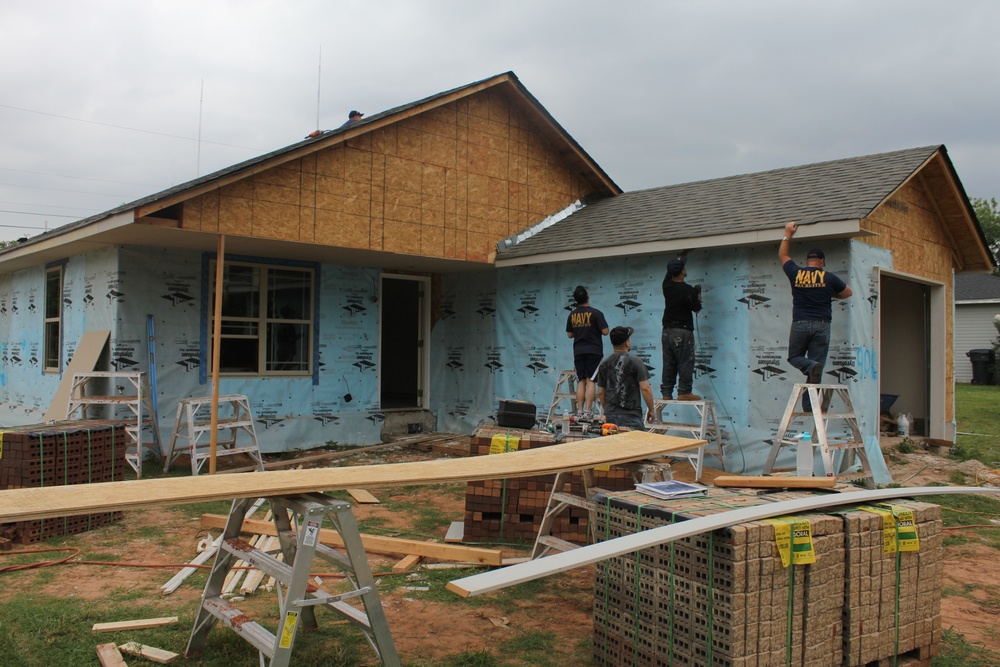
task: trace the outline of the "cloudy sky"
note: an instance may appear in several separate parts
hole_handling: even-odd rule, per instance
[[[315,129],[337,128],[353,107],[370,114],[510,70],[625,191],[934,144],[945,144],[970,197],[1000,197],[1000,39],[1000,3],[993,0],[633,0],[506,0],[497,3],[462,0],[169,0],[35,0],[29,3],[0,0],[0,231],[0,240],[17,238],[91,215],[296,141]]]

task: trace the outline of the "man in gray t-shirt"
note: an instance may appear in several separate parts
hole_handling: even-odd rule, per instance
[[[619,326],[611,330],[609,337],[615,351],[602,361],[597,372],[598,397],[603,409],[606,422],[636,430],[645,430],[645,421],[654,421],[654,401],[647,368],[637,356],[630,354],[631,343],[630,338],[634,330],[630,327]],[[647,408],[644,421],[642,407],[644,401]]]

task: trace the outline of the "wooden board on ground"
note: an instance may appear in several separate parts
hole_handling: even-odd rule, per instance
[[[881,489],[825,494],[742,508],[722,513],[699,517],[674,524],[659,527],[536,559],[520,564],[452,581],[445,588],[463,597],[480,594],[522,583],[673,541],[752,521],[846,505],[872,503],[890,499],[932,495],[963,494],[1000,494],[1000,490],[976,487],[946,487],[942,486]]]
[[[345,491],[358,503],[365,504],[376,504],[380,503],[379,499],[366,490],[350,488]]]
[[[635,431],[545,447],[485,456],[340,468],[258,472],[223,475],[146,479],[78,485],[0,490],[0,521],[5,522],[122,510],[131,508],[274,496],[362,487],[368,489],[423,484],[449,483],[534,476],[648,459],[678,451],[690,450],[706,441]]]
[[[176,623],[179,621],[177,616],[146,619],[138,619],[129,621],[101,623],[94,624],[92,628],[92,632],[105,632],[140,629],[154,627]]]
[[[362,546],[369,552],[418,555],[424,557],[461,562],[476,562],[491,565],[501,565],[501,550],[471,547],[361,534]],[[273,536],[277,535],[276,528],[272,522],[259,520],[245,519],[241,528],[241,532]],[[321,529],[319,538],[322,543],[337,547],[344,547],[344,541],[337,530]],[[201,518],[201,526],[207,528],[224,528],[229,517],[223,515],[203,514]]]
[[[102,667],[128,667],[115,643],[107,643],[96,646],[96,650],[98,658]]]
[[[718,487],[751,488],[819,488],[832,489],[838,482],[837,477],[803,477],[781,476],[745,476],[719,475],[713,479],[713,484]]]
[[[461,543],[464,539],[464,521],[453,521],[450,525],[444,539],[444,543]]]
[[[43,417],[43,422],[66,420],[69,399],[75,373],[93,372],[110,335],[110,330],[104,331],[90,331],[83,334],[74,352],[72,359],[63,372],[63,376],[58,386],[54,397]]]
[[[178,658],[179,654],[164,650],[144,645],[137,642],[130,642],[125,644],[121,645],[120,650],[126,654],[138,656],[155,663],[163,664],[167,664]]]

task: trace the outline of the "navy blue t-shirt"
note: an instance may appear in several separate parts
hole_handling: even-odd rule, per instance
[[[603,348],[602,331],[609,328],[604,315],[600,310],[587,306],[577,306],[568,316],[566,327],[567,333],[573,333],[574,346],[574,357],[586,354],[603,356]]]
[[[792,321],[832,321],[832,296],[845,290],[847,286],[845,282],[827,269],[819,267],[800,267],[791,260],[787,260],[782,267],[790,282],[793,299]]]

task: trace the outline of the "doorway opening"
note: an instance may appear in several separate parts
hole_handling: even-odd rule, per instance
[[[383,274],[380,278],[379,321],[379,382],[380,404],[382,410],[402,410],[426,407],[429,349],[425,342],[429,340],[429,278],[415,276],[389,275]]]
[[[898,396],[892,406],[892,412],[897,415],[903,413],[911,416],[911,431],[914,435],[937,438],[943,437],[945,411],[944,406],[944,348],[945,332],[944,289],[942,285],[921,281],[908,276],[879,271],[879,385],[881,394]]]

